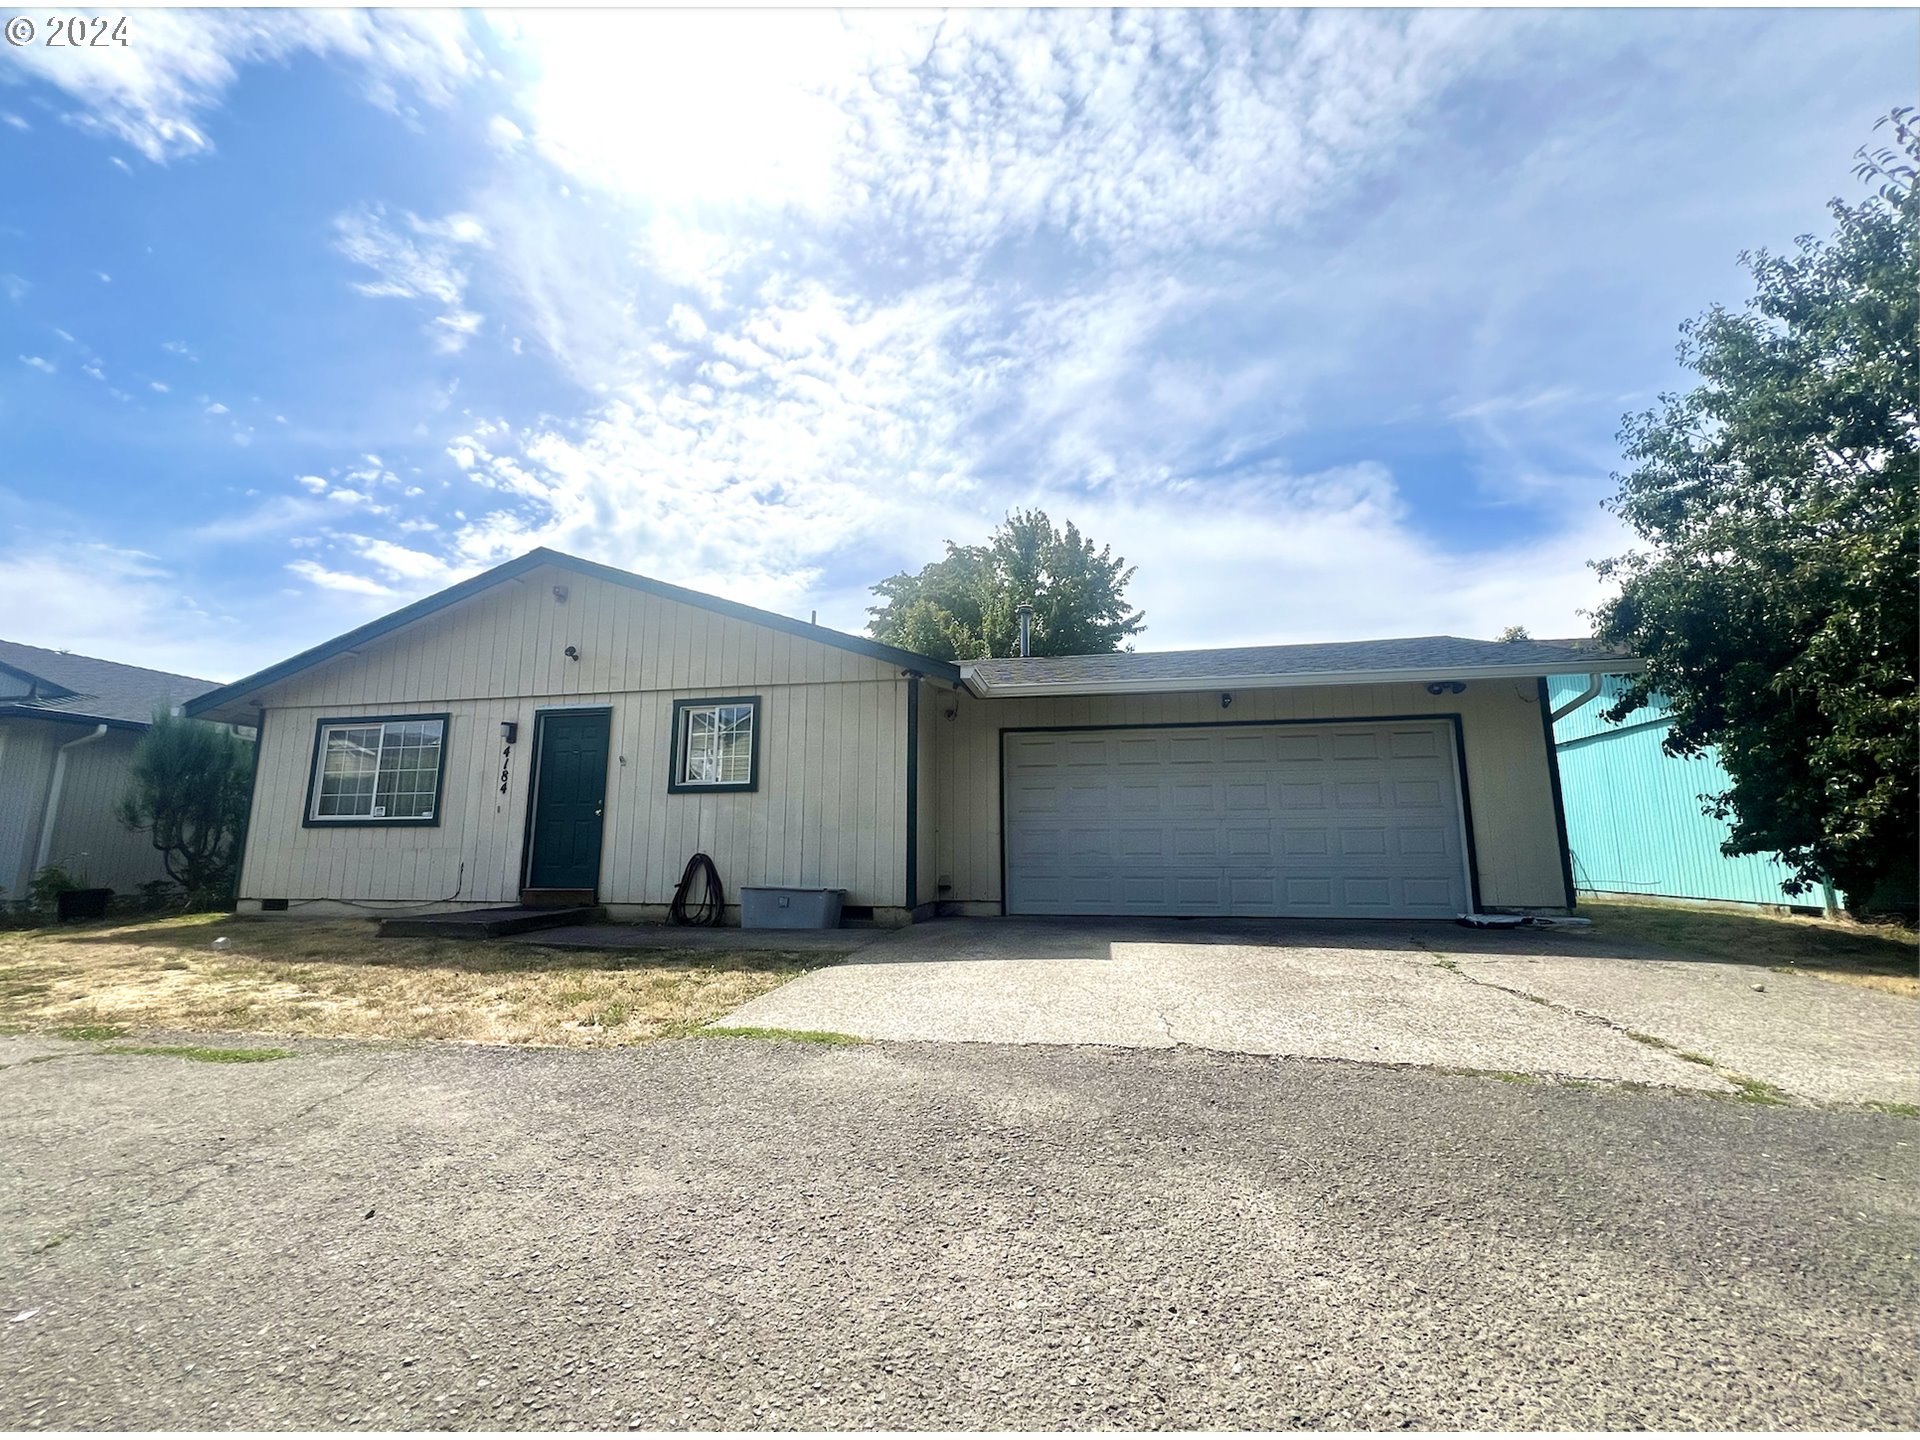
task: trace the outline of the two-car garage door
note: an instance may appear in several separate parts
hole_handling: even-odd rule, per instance
[[[1412,721],[1007,733],[1005,748],[1006,904],[1011,914],[1449,917],[1469,908],[1465,837],[1451,721]]]

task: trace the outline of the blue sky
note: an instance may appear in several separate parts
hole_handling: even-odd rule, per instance
[[[1039,504],[1127,555],[1153,648],[1422,633],[1577,633],[1597,591],[1584,563],[1625,543],[1602,509],[1621,415],[1684,380],[1672,352],[1682,318],[1746,294],[1736,253],[1817,232],[1876,116],[1912,97],[1916,19],[1896,11],[1627,12],[492,12],[136,11],[124,51],[11,49],[0,60],[0,634],[226,680],[541,543],[855,630],[874,580],[985,534],[1008,508]]]

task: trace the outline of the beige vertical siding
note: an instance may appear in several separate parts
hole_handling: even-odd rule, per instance
[[[944,684],[924,680],[920,686],[918,734],[915,738],[918,793],[917,797],[916,856],[916,897],[918,906],[932,905],[943,898],[938,889],[938,798],[936,780],[936,740],[945,710],[950,704],[950,692]]]
[[[512,901],[518,895],[536,714],[545,708],[604,704],[613,710],[600,897],[613,905],[665,905],[690,854],[712,854],[731,893],[754,883],[843,887],[853,905],[900,907],[905,899],[905,681],[889,663],[566,571],[541,569],[270,689],[242,897],[430,903]],[[447,765],[438,827],[312,829],[302,824],[318,720],[413,713],[447,713]],[[761,696],[760,789],[745,795],[669,795],[666,790],[673,700],[745,694]],[[501,721],[519,722],[507,789],[501,794]]]
[[[111,888],[123,895],[134,895],[142,883],[166,878],[164,867],[146,832],[130,832],[118,822],[115,811],[126,790],[132,753],[140,737],[137,732],[112,728],[101,738],[69,751],[59,810],[55,817],[49,860],[96,885]],[[0,884],[11,902],[23,898],[35,867],[42,825],[59,747],[92,734],[92,725],[9,720],[0,723]]]
[[[107,886],[124,895],[136,894],[141,883],[168,879],[160,852],[152,845],[149,831],[131,832],[117,820],[116,810],[127,791],[132,758],[141,733],[112,729],[101,740],[70,750],[51,854],[98,886]],[[84,732],[78,727],[68,727],[74,737]]]
[[[5,892],[0,901],[11,904],[23,900],[32,874],[42,815],[56,749],[70,727],[37,721],[8,719],[0,721],[0,886]]]
[[[1255,720],[1333,720],[1454,713],[1460,717],[1481,902],[1488,906],[1559,907],[1565,900],[1545,741],[1535,687],[1532,681],[1473,682],[1462,695],[1430,696],[1422,685],[1338,686],[1235,692],[1231,709],[1222,710],[1218,692],[1127,696],[981,699],[963,695],[938,706],[929,692],[934,758],[930,774],[936,815],[936,884],[948,885],[941,898],[960,905],[997,906],[1001,900],[1001,731],[1007,728],[1237,722]],[[958,715],[949,722],[942,712],[957,705]]]

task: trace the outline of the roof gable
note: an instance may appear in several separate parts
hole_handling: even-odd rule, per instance
[[[550,566],[737,620],[883,661],[906,669],[957,681],[960,671],[950,663],[647,577],[549,549],[539,548],[200,697],[186,707],[189,715],[205,715],[301,673],[360,646],[442,612],[541,567]]]

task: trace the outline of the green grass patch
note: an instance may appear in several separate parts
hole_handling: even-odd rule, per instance
[[[1790,1103],[1790,1097],[1778,1087],[1758,1079],[1725,1072],[1723,1077],[1737,1087],[1736,1099],[1749,1103],[1772,1106],[1782,1106]]]
[[[779,1040],[833,1046],[853,1046],[868,1043],[860,1037],[833,1031],[750,1026],[735,1027],[703,1026],[684,1032],[690,1038],[712,1038],[766,1040]]]
[[[1865,1108],[1881,1113],[1909,1118],[1920,1118],[1920,1105],[1902,1102],[1866,1101]]]
[[[1674,1052],[1680,1059],[1710,1068],[1717,1068],[1717,1062],[1711,1057],[1695,1052],[1681,1050]]]
[[[173,1057],[208,1063],[256,1063],[293,1058],[297,1052],[280,1048],[251,1048],[178,1045],[113,1045],[105,1047],[105,1053]]]
[[[53,1033],[58,1038],[76,1041],[98,1041],[116,1039],[126,1033],[125,1027],[107,1024],[83,1024],[57,1028]]]

